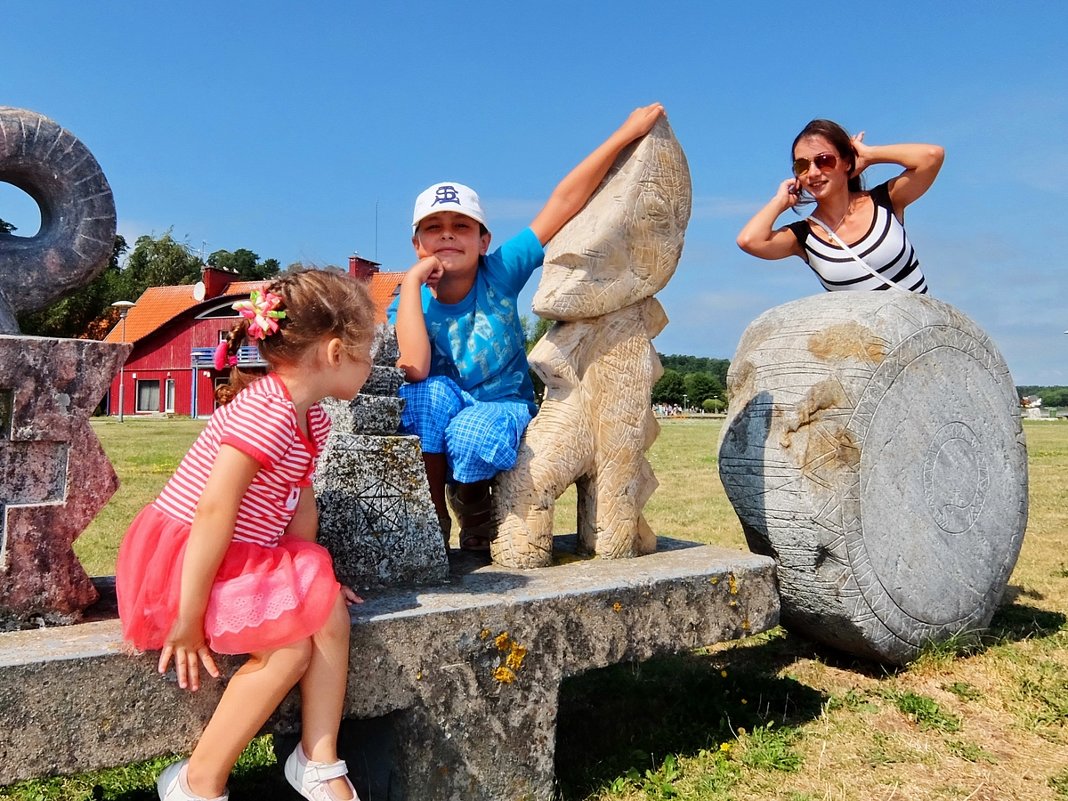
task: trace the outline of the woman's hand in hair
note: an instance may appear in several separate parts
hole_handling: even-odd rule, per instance
[[[870,148],[863,143],[865,132],[861,131],[851,138],[851,143],[855,153],[855,166],[849,177],[858,177],[872,162],[870,156]]]

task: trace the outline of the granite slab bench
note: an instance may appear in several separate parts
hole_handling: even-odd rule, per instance
[[[638,559],[574,561],[543,570],[521,571],[473,562],[461,554],[452,555],[450,584],[432,587],[375,589],[352,613],[353,631],[345,722],[356,724],[347,734],[345,755],[365,799],[551,799],[553,792],[555,737],[559,685],[565,678],[609,665],[683,651],[760,632],[778,624],[779,604],[773,560],[762,556],[662,538],[658,552]],[[100,618],[72,626],[0,634],[0,785],[28,778],[85,771],[191,749],[218,700],[223,683],[210,681],[195,695],[179,690],[173,678],[156,674],[157,653],[130,655],[124,650],[118,621],[105,605],[91,611]],[[267,727],[281,736],[293,731],[299,706],[291,694]],[[225,657],[221,666],[228,676],[241,662]]]

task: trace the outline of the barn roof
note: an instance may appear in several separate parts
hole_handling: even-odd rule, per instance
[[[215,305],[222,299],[229,297],[238,298],[249,295],[252,290],[264,286],[266,282],[262,280],[252,281],[235,281],[229,284],[216,296],[198,302],[193,296],[193,285],[149,287],[129,310],[126,320],[125,341],[135,343],[158,330],[163,326],[194,307]],[[376,309],[376,322],[384,322],[386,318],[386,309],[398,292],[404,272],[391,273],[375,273],[369,277],[369,290]],[[108,342],[120,342],[123,338],[122,324],[118,322],[104,339]]]

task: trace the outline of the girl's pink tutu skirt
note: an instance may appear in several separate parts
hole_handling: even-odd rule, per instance
[[[335,577],[331,557],[321,545],[285,535],[275,547],[232,541],[217,573],[206,610],[204,624],[206,640],[212,651],[225,654],[241,654],[277,648],[311,636],[323,626],[339,596],[340,586]],[[190,527],[164,514],[149,504],[132,522],[120,548],[116,572],[116,587],[119,613],[125,638],[141,651],[161,649],[177,617],[183,559]]]

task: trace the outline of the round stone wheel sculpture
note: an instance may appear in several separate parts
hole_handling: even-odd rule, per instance
[[[961,312],[935,298],[896,291],[827,293],[786,304],[762,314],[745,331],[728,374],[730,403],[719,446],[719,474],[752,550],[777,559],[783,623],[796,632],[854,654],[894,664],[907,664],[928,644],[985,629],[1000,601],[1019,553],[1027,520],[1027,461],[1016,390],[1005,363],[992,341]]]
[[[0,180],[20,188],[37,202],[41,217],[41,227],[34,237],[0,233],[0,333],[19,334],[16,314],[36,311],[92,281],[105,267],[115,245],[116,215],[112,191],[96,159],[75,136],[50,119],[29,110],[0,106]]]

